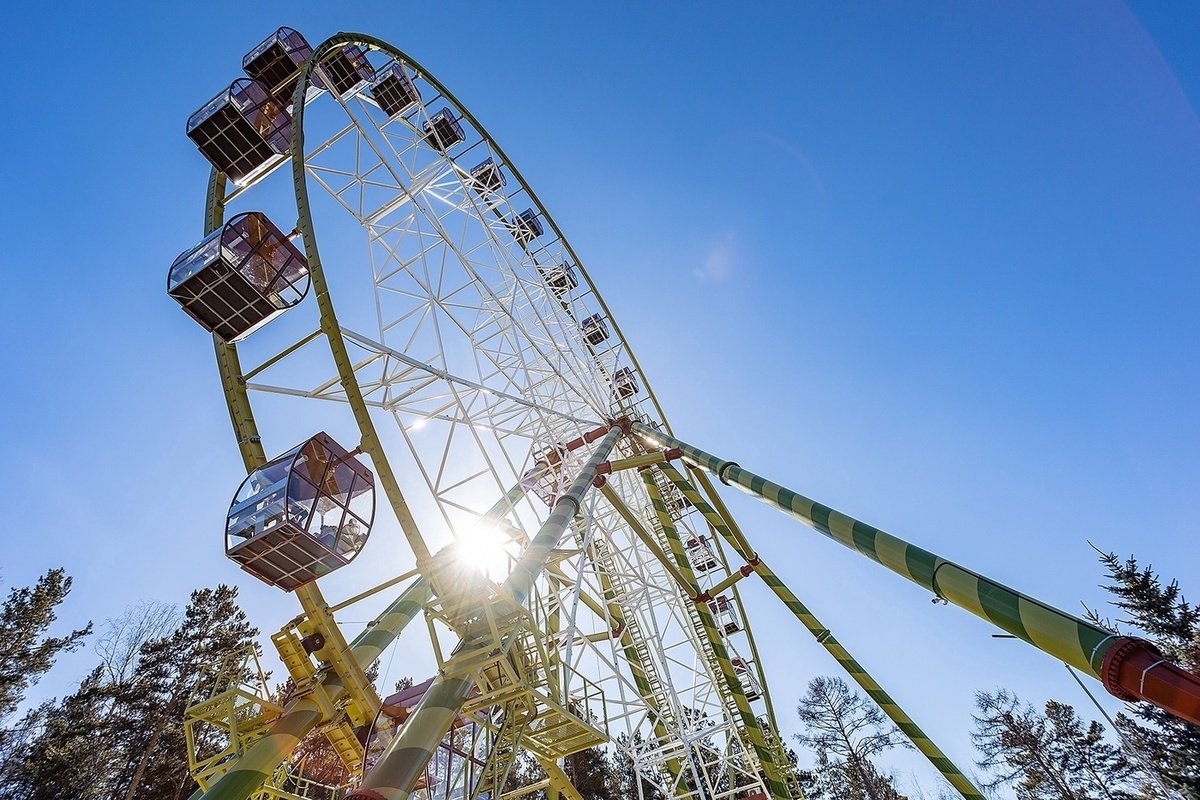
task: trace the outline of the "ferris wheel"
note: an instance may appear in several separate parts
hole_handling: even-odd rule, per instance
[[[326,737],[353,777],[352,798],[498,798],[541,789],[578,798],[561,759],[600,744],[620,751],[640,793],[653,784],[667,797],[795,799],[803,796],[784,747],[738,581],[758,573],[965,797],[980,795],[755,554],[707,476],[745,488],[918,582],[924,578],[919,557],[889,563],[887,534],[839,516],[675,438],[645,374],[584,264],[507,154],[451,92],[411,57],[370,35],[338,34],[314,48],[295,30],[282,27],[245,56],[242,76],[193,115],[186,133],[212,165],[203,239],[171,265],[167,291],[214,339],[221,382],[247,474],[230,503],[226,552],[247,574],[297,596],[303,612],[271,637],[296,689],[283,700],[254,691],[243,664],[217,669],[188,711],[193,772],[206,798],[304,797],[304,779],[288,763],[297,742],[314,731]],[[378,696],[367,670],[403,632],[406,650],[425,640],[438,666],[435,676],[391,697]],[[341,601],[326,601],[318,582],[334,570],[365,572],[361,561],[393,574]],[[382,614],[352,639],[337,621],[344,609],[377,596],[390,599]],[[955,584],[950,563],[938,559],[926,587],[962,606],[983,602]],[[542,784],[513,788],[507,780],[521,752],[535,759],[546,776]],[[1035,610],[1021,624],[1034,631]]]

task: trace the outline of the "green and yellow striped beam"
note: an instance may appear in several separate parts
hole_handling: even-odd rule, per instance
[[[822,646],[832,655],[850,676],[897,726],[929,761],[966,800],[985,800],[984,796],[956,766],[835,638],[750,547],[745,537],[727,512],[723,515],[707,502],[690,482],[670,464],[660,467],[664,473],[713,527],[753,569]]]
[[[679,448],[685,461],[775,507],[948,601],[969,611],[1093,677],[1100,678],[1105,655],[1116,642],[1113,633],[1054,608],[869,525],[816,502],[740,467],[645,425],[634,422],[632,430],[656,448]]]
[[[205,800],[246,800],[270,778],[281,763],[289,757],[301,740],[319,725],[327,721],[319,703],[309,694],[290,701],[280,717],[263,737],[252,744],[231,768],[200,796]],[[428,583],[419,579],[410,586],[369,625],[350,645],[350,651],[363,670],[368,668],[399,635],[408,623],[421,614],[430,594]],[[344,692],[341,677],[331,672],[321,681],[319,689],[335,702]]]
[[[448,677],[446,673],[455,674],[454,663],[476,658],[478,647],[465,647],[460,643],[372,770],[365,776],[360,788],[348,795],[347,800],[405,800],[460,711],[474,685],[474,680],[468,675]],[[573,518],[580,510],[583,497],[591,486],[600,463],[604,461],[623,432],[615,426],[607,431],[566,492],[559,496],[548,516],[499,589],[522,607],[528,601],[536,581]],[[595,441],[604,429],[585,434],[585,441]],[[479,646],[490,648],[500,647],[500,642],[488,641]]]
[[[731,658],[712,614],[705,602],[694,604],[726,686],[728,696],[732,698],[743,729],[760,763],[766,788],[776,800],[791,800],[791,792],[783,781],[747,698],[743,687],[734,670]],[[695,576],[669,512],[649,471],[644,471],[641,476],[677,567],[687,580],[686,586],[696,586]],[[688,602],[694,602],[694,596],[686,598]]]

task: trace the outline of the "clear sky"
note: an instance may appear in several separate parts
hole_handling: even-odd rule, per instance
[[[1072,613],[1105,600],[1091,543],[1148,561],[1200,598],[1195,502],[1200,478],[1198,314],[1200,299],[1200,13],[1192,4],[1095,2],[776,3],[735,10],[727,4],[394,3],[8,4],[0,14],[7,41],[0,234],[5,391],[0,396],[9,509],[2,591],[63,565],[77,582],[60,618],[65,626],[112,616],[144,597],[183,603],[190,589],[243,577],[222,555],[222,515],[242,475],[206,336],[164,296],[165,271],[176,254],[199,240],[207,165],[184,136],[185,119],[236,75],[241,55],[281,23],[301,29],[314,43],[341,29],[371,33],[412,54],[456,93],[511,155],[581,256],[638,355],[678,436]],[[972,691],[1008,686],[1029,700],[1087,703],[1060,664],[956,609],[933,606],[923,591],[749,499],[731,494],[732,508],[768,560],[955,761],[969,767]],[[746,591],[784,728],[807,679],[837,667],[761,590]],[[295,613],[291,600],[246,579],[243,603],[265,633]],[[68,657],[40,689],[60,695],[89,668],[93,654]],[[895,768],[928,776],[919,760],[902,757]]]

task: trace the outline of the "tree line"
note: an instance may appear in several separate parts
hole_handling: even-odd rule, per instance
[[[236,602],[237,588],[225,585],[193,592],[184,611],[162,603],[143,603],[110,622],[93,647],[100,660],[72,694],[44,702],[18,716],[26,691],[52,667],[57,655],[78,650],[93,631],[91,623],[64,636],[47,636],[58,606],[68,595],[73,581],[59,568],[44,574],[34,586],[11,590],[0,613],[0,800],[141,800],[182,800],[197,788],[190,776],[183,725],[184,711],[202,670],[250,647],[258,634]]]
[[[58,655],[78,650],[94,632],[91,624],[57,637],[47,634],[73,582],[62,569],[53,569],[31,586],[11,590],[0,611],[0,800],[136,800],[183,800],[197,788],[189,774],[182,718],[202,671],[254,646],[257,631],[237,604],[237,588],[225,585],[194,591],[185,609],[148,601],[109,621],[93,646],[99,661],[74,692],[19,713],[27,692],[53,665]],[[1144,702],[1130,704],[1113,721],[1115,737],[1099,722],[1082,718],[1071,705],[1051,698],[1038,708],[1003,688],[977,692],[972,739],[980,754],[976,783],[990,795],[1006,787],[1020,800],[1200,800],[1200,729]],[[907,800],[894,777],[878,765],[881,753],[912,746],[878,709],[839,678],[819,677],[811,680],[796,709],[802,732],[794,738],[813,755],[814,766],[796,771],[810,800]],[[1089,616],[1114,630],[1124,627],[1150,640],[1170,659],[1193,671],[1200,671],[1200,608],[1186,602],[1176,581],[1163,582],[1153,568],[1103,552],[1110,604],[1120,613],[1115,621]],[[565,758],[563,768],[585,800],[665,800],[661,791],[647,776],[637,776],[629,753],[640,745],[623,735],[611,748],[597,747]],[[322,736],[304,741],[299,751],[318,777],[336,783],[347,776]],[[534,759],[522,755],[514,765],[505,790],[532,785],[545,777]],[[938,798],[957,796],[946,784],[929,793]],[[727,790],[727,775],[705,778]],[[921,787],[912,787],[909,794],[927,797]],[[532,792],[529,800],[542,800],[546,792]]]

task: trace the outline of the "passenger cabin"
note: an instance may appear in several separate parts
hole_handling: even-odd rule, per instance
[[[168,294],[191,316],[205,328],[227,342],[234,342],[244,338],[279,314],[299,303],[307,293],[310,282],[307,259],[262,212],[248,212],[236,216],[193,248],[179,256],[170,268],[167,283]]]
[[[500,191],[506,184],[505,176],[492,157],[485,160],[471,169],[470,174],[472,188],[479,194],[486,197]]]
[[[376,72],[375,78],[368,91],[383,112],[390,118],[399,115],[420,101],[420,93],[413,81],[400,63],[393,61]]]
[[[226,554],[253,576],[289,592],[351,562],[367,542],[374,515],[374,484],[372,472],[329,436],[322,432],[252,472],[239,488],[227,515]]]
[[[539,271],[547,285],[557,297],[561,298],[577,286],[578,282],[573,267],[566,264],[562,264],[549,268],[540,267]]]
[[[278,101],[263,84],[249,78],[239,78],[190,117],[187,124],[187,135],[211,164],[235,183],[241,184],[262,170],[284,157],[289,152],[292,129],[292,120],[285,103]]]
[[[281,27],[242,58],[242,67],[246,75],[262,84],[280,104],[285,106],[289,104],[297,83],[300,71],[313,50],[303,35],[291,28]]]
[[[534,454],[532,467],[523,474],[519,483],[526,491],[531,492],[549,506],[554,505],[561,487],[563,459],[566,453],[564,449],[553,447]]]
[[[531,208],[519,213],[509,224],[513,237],[524,247],[536,238],[542,235],[544,231],[542,223],[538,218],[536,212]]]
[[[752,667],[752,662],[748,662],[739,657],[733,657],[731,661],[734,673],[741,685],[746,698],[751,701],[759,699],[762,695],[762,689]]]
[[[685,549],[688,560],[694,570],[701,573],[706,572],[718,566],[717,559],[709,547],[705,537],[701,536],[687,539]]]
[[[598,346],[608,339],[609,335],[608,327],[601,314],[594,314],[581,321],[581,329],[585,340],[592,346]]]
[[[637,393],[640,389],[635,377],[629,367],[623,367],[615,372],[613,376],[613,381],[614,393],[618,399],[625,399]]]
[[[465,139],[464,131],[460,123],[449,108],[445,108],[430,116],[422,125],[426,141],[433,147],[443,153]]]
[[[708,601],[708,607],[713,616],[718,629],[727,635],[741,630],[740,621],[734,607],[726,595],[720,595]]]
[[[375,71],[360,48],[350,43],[337,48],[322,58],[315,71],[323,84],[329,91],[339,97],[343,97],[353,92],[363,84],[374,79]]]

